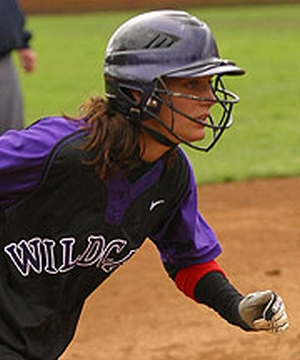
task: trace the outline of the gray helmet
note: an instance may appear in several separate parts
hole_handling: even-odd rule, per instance
[[[170,146],[175,145],[161,134],[148,128],[145,124],[146,119],[153,118],[160,122],[177,139],[191,147],[207,151],[215,144],[225,129],[231,125],[232,121],[231,115],[233,104],[239,101],[237,96],[225,89],[222,79],[222,75],[239,75],[244,74],[244,70],[236,66],[234,62],[220,58],[215,40],[211,31],[207,25],[195,17],[183,11],[167,10],[149,12],[135,17],[125,23],[114,33],[109,42],[106,50],[104,70],[106,93],[110,106],[127,118],[143,128],[159,141]],[[205,77],[203,76],[215,76],[212,86],[216,101],[221,107],[216,121],[212,115],[208,122],[202,124],[212,130],[210,138],[203,146],[186,142],[159,118],[160,107],[164,102],[161,95],[166,93],[170,100],[164,104],[172,109],[172,113],[179,112],[192,121],[201,122],[201,121],[179,111],[172,104],[172,94],[166,86],[164,79],[169,77],[174,78]],[[138,104],[132,95],[132,90],[138,91],[141,95]],[[186,98],[190,95],[181,94]],[[193,96],[191,97],[196,100],[201,100]]]

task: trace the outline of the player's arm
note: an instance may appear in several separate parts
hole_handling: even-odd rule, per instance
[[[0,138],[0,208],[4,209],[20,199],[37,184],[43,165],[42,160],[39,156],[39,152],[35,145],[36,141],[30,135],[28,131],[19,131],[11,130],[4,133]]]
[[[49,154],[57,142],[63,137],[68,135],[74,131],[78,125],[73,125],[73,122],[58,118],[49,118],[37,122],[28,128],[20,131],[10,130],[0,136],[0,209],[4,209],[20,200],[37,186],[41,178]]]
[[[177,287],[187,295],[199,303],[203,303],[212,308],[230,323],[238,326],[247,331],[258,331],[263,330],[275,333],[284,332],[288,327],[288,321],[283,301],[277,294],[269,290],[256,292],[243,297],[228,280],[224,272],[215,260],[181,269],[177,272],[174,278]]]
[[[277,295],[270,291],[255,293],[244,297],[231,285],[222,269],[214,259],[221,253],[221,247],[214,232],[198,211],[197,189],[193,172],[190,166],[190,179],[186,192],[176,208],[170,215],[162,229],[151,237],[158,248],[165,268],[180,290],[199,303],[205,304],[217,311],[221,316],[229,322],[240,327],[245,330],[269,330],[275,332],[283,331],[288,327],[288,323],[283,302]]]

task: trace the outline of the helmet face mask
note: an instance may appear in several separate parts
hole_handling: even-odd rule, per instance
[[[176,140],[198,150],[207,151],[211,149],[226,129],[231,126],[233,105],[239,101],[238,96],[232,93],[226,89],[222,80],[223,75],[240,75],[245,72],[230,61],[220,59],[214,38],[208,26],[196,18],[183,11],[154,11],[136,17],[121,26],[112,37],[107,47],[104,70],[107,97],[111,107],[150,133],[156,140],[169,146],[175,146],[163,135],[147,129],[146,120],[153,119],[159,122]],[[207,101],[191,94],[177,93],[171,92],[166,83],[166,78],[196,78],[209,76],[213,78],[211,88],[215,98],[214,105],[211,109],[212,114],[205,123],[198,119],[192,117],[174,106],[173,98],[185,98],[190,101]],[[186,141],[174,132],[175,114],[179,114],[191,121],[199,123],[209,130],[200,145]],[[162,106],[166,106],[171,109],[171,125],[166,125],[159,115]],[[133,92],[139,93],[138,100],[133,96]]]
[[[152,95],[148,102],[141,112],[141,121],[151,118],[157,121],[175,138],[180,142],[194,149],[204,151],[209,151],[215,144],[225,130],[232,126],[233,122],[232,113],[233,105],[239,101],[239,99],[237,95],[227,90],[225,87],[221,76],[216,76],[210,83],[211,89],[215,99],[200,98],[202,97],[184,93],[173,92],[168,89],[166,82],[162,79],[158,79]],[[178,114],[193,122],[197,123],[206,128],[206,136],[199,144],[188,142],[174,131],[175,119],[175,114]],[[173,99],[178,98],[186,99],[197,102],[212,102],[211,114],[205,122],[200,119],[194,117],[175,107]],[[159,113],[162,106],[168,107],[171,111],[171,126],[167,125],[160,117]]]

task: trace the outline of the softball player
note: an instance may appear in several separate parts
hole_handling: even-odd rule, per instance
[[[212,308],[230,323],[248,331],[264,330],[277,333],[288,329],[288,322],[283,302],[279,296],[270,290],[256,292],[243,297],[230,283],[215,259],[221,252],[220,244],[213,231],[197,210],[196,184],[190,164],[179,144],[183,143],[196,149],[208,151],[232,123],[232,108],[239,98],[224,87],[223,75],[240,75],[245,72],[232,62],[220,58],[213,35],[206,24],[185,12],[177,11],[155,11],[140,15],[123,24],[110,39],[105,56],[104,74],[106,87],[106,98],[94,97],[82,106],[80,119],[53,117],[42,119],[25,130],[6,132],[0,139],[0,238],[1,242],[0,265],[0,359],[53,360],[59,357],[72,339],[85,298],[137,251],[146,238],[151,239],[160,253],[164,267],[179,289],[196,301]],[[213,115],[213,108],[219,107],[218,118]]]

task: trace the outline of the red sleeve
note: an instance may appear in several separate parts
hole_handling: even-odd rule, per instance
[[[211,261],[201,264],[192,265],[192,266],[181,269],[177,274],[175,278],[175,283],[179,290],[180,290],[189,297],[195,300],[194,294],[194,290],[196,285],[201,278],[208,273],[213,271],[217,271],[221,273],[226,277],[224,272],[215,260],[211,260]]]

